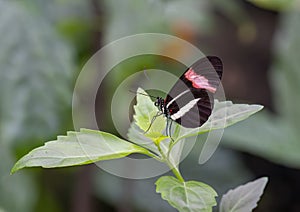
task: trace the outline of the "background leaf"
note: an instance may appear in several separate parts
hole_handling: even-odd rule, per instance
[[[210,17],[212,8],[212,4],[204,1],[190,0],[183,2],[179,0],[167,1],[157,1],[145,0],[143,3],[135,0],[128,0],[125,2],[114,1],[106,1],[106,5],[114,18],[111,20],[105,36],[105,41],[110,42],[116,39],[126,36],[138,33],[155,32],[168,33],[176,24],[176,20],[180,19],[183,26],[187,27],[187,34],[190,26],[197,27],[203,29],[203,32],[208,32],[211,20]],[[136,17],[151,17],[151,19],[136,19]],[[127,20],[135,23],[133,24],[128,24]],[[183,14],[190,14],[187,16]],[[138,7],[138,10],[134,9]]]
[[[31,167],[40,166],[45,168],[62,167],[80,165],[88,164],[99,161],[104,160],[120,158],[124,157],[132,153],[143,153],[147,154],[148,150],[128,142],[113,135],[105,132],[83,129],[79,132],[69,132],[67,136],[59,136],[57,140],[48,142],[43,146],[35,149],[30,152],[19,160],[12,169],[12,173],[25,167]]]
[[[272,10],[279,11],[289,9],[293,9],[293,5],[297,6],[297,1],[299,0],[247,0],[250,2],[259,7]]]
[[[264,177],[254,181],[238,187],[232,190],[230,190],[224,195],[223,196],[220,203],[220,212],[240,212],[251,211],[256,207],[261,195],[263,194],[263,191],[267,183],[268,179],[268,178]]]
[[[297,135],[293,130],[294,126],[290,126],[290,123],[285,122],[280,119],[275,117],[266,111],[264,111],[256,117],[256,116],[250,118],[243,123],[240,124],[226,130],[224,136],[223,144],[232,148],[258,155],[269,160],[292,167],[299,168],[300,166],[300,153],[299,155],[300,144]]]
[[[17,175],[12,176],[9,174],[10,170],[14,163],[14,158],[8,144],[2,144],[0,150],[0,193],[0,205],[3,210],[8,212],[12,211],[20,211],[29,212],[33,211],[33,206],[36,202],[37,198],[37,190],[34,179],[30,174],[24,172]]]
[[[277,163],[296,168],[300,167],[300,152],[299,132],[298,127],[300,123],[300,111],[299,113],[300,101],[297,97],[299,89],[300,74],[298,66],[299,60],[297,52],[300,44],[300,39],[298,35],[300,31],[299,13],[293,12],[284,14],[281,21],[281,27],[277,34],[277,38],[276,54],[277,62],[273,64],[271,75],[271,81],[275,94],[274,98],[277,114],[272,113],[265,111],[239,125],[234,126],[225,131],[223,143],[227,146],[257,155]]]
[[[36,179],[32,177],[29,173],[24,172],[10,177],[9,172],[15,161],[15,155],[37,144],[37,139],[49,137],[66,127],[65,125],[66,111],[71,108],[71,87],[74,69],[73,52],[69,45],[60,38],[43,16],[39,17],[32,14],[24,5],[26,4],[22,1],[8,1],[0,0],[0,30],[1,36],[0,43],[1,47],[0,56],[0,159],[0,204],[4,211],[33,211],[38,198],[37,192],[39,186]]]
[[[0,96],[1,102],[0,113],[1,131],[6,133],[2,135],[2,142],[22,141],[26,141],[32,138],[40,137],[44,138],[58,132],[63,126],[62,114],[66,112],[66,108],[71,108],[71,102],[72,92],[71,88],[72,76],[74,69],[72,58],[72,52],[68,45],[61,40],[51,28],[48,24],[33,16],[28,14],[17,2],[0,0],[0,29],[1,35],[0,44],[1,48],[0,57]]]
[[[212,211],[212,207],[216,205],[215,197],[217,196],[217,193],[209,186],[203,183],[195,181],[180,182],[180,181],[173,177],[167,176],[163,176],[156,181],[156,191],[162,195],[162,198],[168,201],[170,205],[171,205],[180,211],[189,211],[193,212],[204,211],[202,212],[208,211]]]

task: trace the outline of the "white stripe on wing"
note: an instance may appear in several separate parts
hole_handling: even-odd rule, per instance
[[[190,91],[189,89],[188,89],[184,91],[178,95],[173,99],[166,105],[167,108],[175,101],[179,98],[186,93]]]
[[[171,119],[174,120],[176,120],[180,118],[190,110],[193,106],[197,104],[197,102],[202,98],[196,98],[198,99],[194,99],[187,104],[181,108],[180,109],[178,112],[172,115],[171,114]]]

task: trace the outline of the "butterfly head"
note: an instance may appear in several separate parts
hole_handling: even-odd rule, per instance
[[[166,106],[165,101],[162,97],[157,97],[155,102],[154,104],[157,108],[158,106],[159,111],[163,112],[162,113],[167,115],[166,112],[167,114],[167,110]]]

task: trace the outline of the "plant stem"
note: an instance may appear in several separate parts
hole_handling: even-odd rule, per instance
[[[176,167],[173,167],[172,165],[168,167],[172,168],[171,169],[173,173],[177,178],[180,182],[185,182],[185,181],[180,172]]]
[[[180,172],[179,169],[174,166],[169,159],[170,158],[166,156],[162,150],[159,143],[156,144],[156,145],[158,149],[162,156],[163,161],[167,164],[173,173],[180,182],[185,182],[185,181]]]

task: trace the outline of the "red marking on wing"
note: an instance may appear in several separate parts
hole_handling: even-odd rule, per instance
[[[188,80],[192,82],[192,86],[195,88],[205,89],[213,93],[217,92],[216,91],[216,88],[210,85],[208,81],[205,77],[195,73],[191,67],[184,75],[186,78]]]

